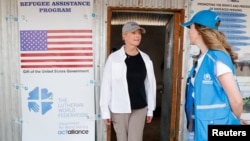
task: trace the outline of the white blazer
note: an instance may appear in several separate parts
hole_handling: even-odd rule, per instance
[[[131,113],[130,99],[129,98],[128,87],[126,75],[127,68],[125,62],[126,57],[127,57],[125,53],[124,47],[123,45],[120,49],[113,53],[109,55],[104,68],[101,86],[100,106],[102,119],[111,119],[110,112],[115,113]],[[148,109],[147,116],[153,116],[153,111],[155,110],[156,104],[156,81],[154,71],[153,64],[151,60],[147,54],[138,49],[143,59],[146,66],[147,71],[147,75],[145,81],[145,88],[147,97]]]

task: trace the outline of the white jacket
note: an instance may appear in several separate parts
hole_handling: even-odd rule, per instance
[[[101,86],[100,107],[101,109],[102,119],[109,119],[111,118],[110,113],[110,111],[114,113],[131,113],[130,98],[129,100],[128,86],[127,82],[126,73],[127,69],[125,61],[126,57],[124,46],[123,46],[118,50],[110,55],[107,60],[104,69],[102,81]],[[147,116],[153,116],[153,111],[155,110],[156,104],[156,83],[154,71],[153,64],[151,60],[148,55],[138,49],[143,59],[146,66],[147,71],[147,75],[145,81],[145,88],[147,97],[148,109]]]

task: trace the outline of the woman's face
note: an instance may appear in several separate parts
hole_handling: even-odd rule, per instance
[[[122,36],[124,41],[125,41],[125,44],[132,46],[138,46],[140,44],[142,36],[141,34],[141,30],[139,29],[133,32],[124,33]]]
[[[195,24],[193,24],[190,26],[189,35],[191,45],[196,45],[199,39],[200,40],[201,39],[201,35],[199,33],[196,29],[195,26]]]

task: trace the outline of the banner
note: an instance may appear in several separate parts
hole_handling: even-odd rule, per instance
[[[246,0],[208,0],[210,1],[204,0],[194,0],[189,3],[191,8],[189,12],[191,16],[201,10],[208,9],[215,10],[213,11],[217,12],[221,19],[221,23],[218,29],[223,32],[226,37],[228,42],[232,45],[233,49],[238,55],[238,61],[236,65],[236,70],[237,78],[241,91],[242,96],[244,101],[243,113],[242,118],[247,120],[250,124],[250,23],[249,25],[250,17],[250,3]]]
[[[94,86],[93,81],[94,77],[93,66],[92,14],[93,10],[93,4],[92,0],[65,1],[53,0],[42,1],[32,0],[18,0],[19,19],[20,59],[20,69],[21,83],[23,88],[21,92],[22,96],[22,114],[23,118],[22,141],[84,141],[95,141],[95,127]]]

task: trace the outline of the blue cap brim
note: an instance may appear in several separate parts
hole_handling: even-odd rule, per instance
[[[180,25],[184,27],[190,28],[190,25],[194,23],[190,21],[189,21],[187,22],[186,22],[182,24]]]

